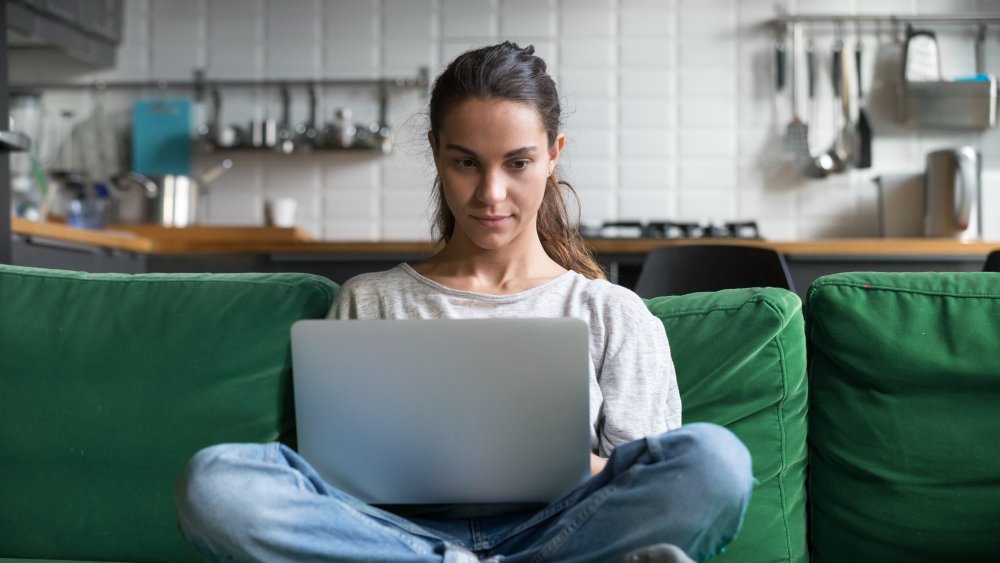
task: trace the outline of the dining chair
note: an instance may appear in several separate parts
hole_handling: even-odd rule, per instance
[[[1000,249],[991,252],[987,257],[983,270],[985,272],[1000,272]]]
[[[778,287],[794,291],[793,283],[783,254],[773,249],[752,246],[717,244],[698,244],[662,247],[652,251],[646,256],[634,290],[640,297],[647,298],[668,295],[680,295],[695,292],[717,291],[723,289],[754,287]]]

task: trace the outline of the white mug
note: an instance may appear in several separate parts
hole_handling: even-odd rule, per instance
[[[289,228],[295,226],[295,219],[297,204],[296,199],[285,197],[281,197],[268,200],[265,215],[269,219],[268,224],[276,227]]]

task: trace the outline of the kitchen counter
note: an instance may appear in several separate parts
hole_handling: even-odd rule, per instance
[[[28,238],[39,238],[154,255],[187,254],[273,254],[284,253],[307,254],[430,254],[434,248],[434,243],[397,241],[373,242],[341,242],[312,240],[303,231],[293,228],[249,227],[201,227],[171,228],[152,225],[113,225],[104,230],[78,229],[55,223],[37,223],[15,218],[12,222],[12,233]],[[732,244],[769,247],[789,256],[972,256],[984,258],[991,250],[1000,249],[1000,242],[963,242],[953,239],[912,238],[908,239],[859,238],[801,241],[767,241],[735,239],[587,239],[587,245],[596,254],[645,254],[657,247],[686,244]]]
[[[153,225],[114,225],[102,230],[85,230],[52,223],[35,223],[16,218],[12,222],[13,263],[21,265],[98,272],[308,272],[325,276],[340,284],[356,274],[387,269],[403,261],[416,261],[433,253],[435,246],[432,242],[385,241],[381,242],[341,242],[313,240],[299,229],[255,227],[200,227],[170,228]],[[845,271],[980,271],[990,250],[1000,249],[1000,242],[962,242],[952,239],[830,239],[806,241],[769,241],[742,239],[588,239],[586,243],[612,282],[633,288],[647,253],[657,247],[696,244],[727,244],[761,246],[784,253],[796,291],[803,299],[810,284],[820,276]]]

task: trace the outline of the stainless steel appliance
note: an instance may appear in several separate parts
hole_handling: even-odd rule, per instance
[[[882,174],[873,179],[878,189],[878,205],[879,233],[880,237],[901,238],[924,237],[925,181],[925,174],[917,172],[901,174]]]
[[[963,240],[972,240],[981,238],[980,204],[981,164],[980,156],[973,147],[965,146],[960,148],[935,151],[928,154],[926,158],[925,186],[924,235],[930,237],[959,238]]]
[[[981,203],[981,158],[973,147],[965,147],[934,151],[926,155],[926,169],[924,173],[896,174],[881,175],[873,179],[879,189],[879,232],[882,237],[937,237],[973,240],[982,238]]]

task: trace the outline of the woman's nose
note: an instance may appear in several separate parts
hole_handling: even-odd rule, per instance
[[[477,192],[477,196],[480,201],[487,204],[494,204],[503,201],[506,197],[506,188],[505,181],[502,174],[498,172],[487,171],[482,177]]]

